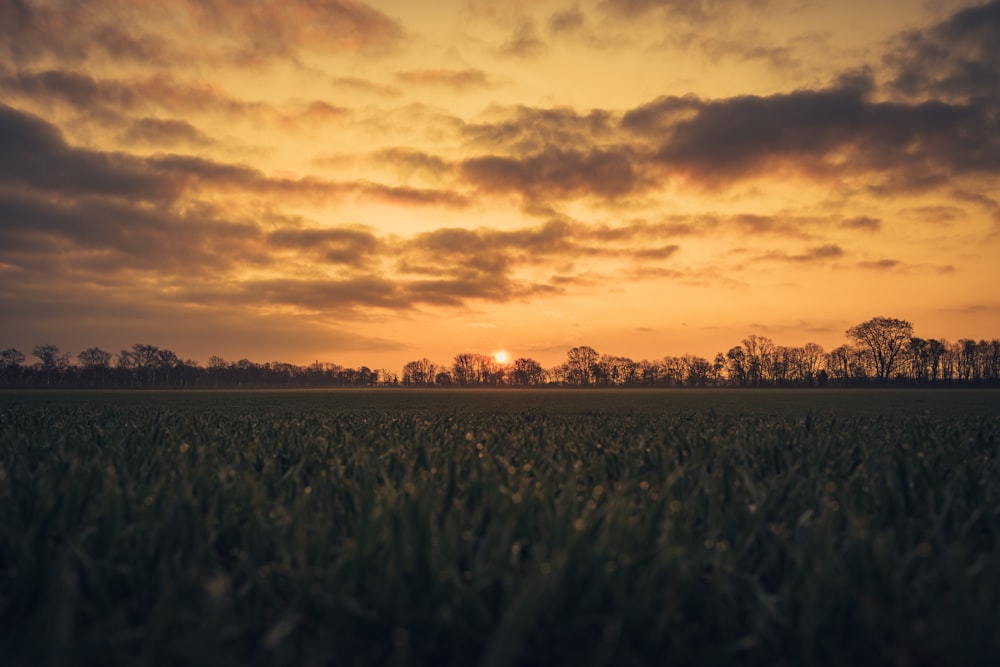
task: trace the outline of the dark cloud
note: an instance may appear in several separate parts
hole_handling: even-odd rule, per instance
[[[897,71],[892,84],[893,89],[911,97],[928,97],[968,102],[988,100],[995,109],[1000,100],[1000,0],[994,0],[987,3],[961,10],[945,21],[928,29],[912,30],[903,35],[894,51],[887,56],[886,62]]]
[[[763,260],[800,263],[810,263],[821,262],[836,259],[844,256],[845,252],[841,247],[831,244],[809,248],[800,253],[792,254],[781,252],[773,252],[759,258]]]
[[[279,202],[295,198],[364,198],[396,203],[465,206],[468,200],[459,193],[369,182],[337,182],[314,178],[288,179],[270,177],[255,168],[185,154],[158,154],[147,157],[72,147],[55,126],[38,117],[7,106],[0,106],[0,262],[5,274],[17,273],[16,285],[36,284],[58,291],[78,282],[135,296],[154,283],[175,302],[203,307],[240,304],[256,307],[288,307],[316,313],[335,311],[344,318],[360,317],[373,309],[404,310],[430,305],[460,307],[476,300],[499,302],[558,292],[583,280],[571,270],[579,256],[626,260],[633,266],[653,265],[671,258],[680,249],[666,239],[664,226],[638,224],[615,227],[554,220],[537,227],[508,230],[443,229],[406,239],[380,235],[361,226],[322,227],[291,217],[259,211],[243,195]],[[541,178],[541,187],[562,191],[592,189],[599,195],[613,196],[630,188],[627,166],[611,153],[561,153],[529,157],[521,167]],[[136,140],[199,139],[193,125],[150,118],[131,126]],[[452,172],[454,165],[442,158],[399,147],[378,153],[378,158],[433,172]],[[550,279],[518,277],[526,266],[535,270],[552,260],[564,268]],[[461,165],[486,188],[489,165],[467,161]],[[241,277],[248,267],[257,267],[276,278],[247,280]],[[513,186],[524,194],[535,193],[521,180]],[[397,272],[386,274],[386,267],[396,265]],[[308,267],[308,277],[295,275]]]
[[[456,271],[505,277],[516,267],[546,264],[553,260],[571,262],[580,257],[657,261],[672,257],[680,248],[675,244],[662,244],[664,236],[660,227],[647,225],[631,225],[620,227],[589,225],[563,220],[551,220],[538,226],[513,230],[446,228],[420,234],[402,246],[403,257],[412,272],[429,271],[434,275]]]
[[[708,57],[714,60],[719,60],[725,58],[735,58],[741,61],[761,61],[786,73],[800,65],[799,61],[794,55],[794,51],[791,47],[774,45],[772,40],[755,32],[747,34],[740,34],[736,39],[722,39],[704,35],[693,36],[692,39]]]
[[[14,63],[40,61],[47,56],[63,62],[79,63],[94,59],[162,66],[189,62],[196,57],[202,62],[258,66],[275,57],[298,61],[303,50],[330,53],[382,51],[396,47],[405,36],[401,26],[387,15],[357,0],[262,0],[249,4],[235,0],[185,0],[169,3],[157,3],[153,12],[146,5],[100,0],[84,3],[38,0],[19,0],[0,3],[0,45]]]
[[[703,217],[701,224],[712,223],[733,229],[743,235],[774,235],[794,238],[808,236],[802,229],[803,221],[768,215],[752,214],[738,214],[726,217],[708,216]]]
[[[565,34],[574,33],[583,28],[586,22],[586,17],[577,4],[574,6],[565,10],[555,12],[551,14],[548,20],[548,27],[550,32],[554,34]]]
[[[122,142],[129,144],[163,146],[170,146],[183,145],[202,147],[209,146],[215,143],[213,139],[199,130],[189,122],[176,119],[163,119],[146,117],[132,121],[121,137]]]
[[[680,250],[680,246],[671,243],[671,245],[649,248],[642,248],[631,252],[632,257],[639,259],[646,259],[655,260],[666,259],[673,256]]]
[[[944,275],[953,273],[957,270],[953,265],[921,264],[909,264],[896,259],[888,258],[883,259],[862,261],[856,263],[855,267],[867,270],[885,272],[918,273],[933,273]]]
[[[867,216],[860,216],[843,220],[839,225],[843,228],[862,231],[877,231],[881,229],[882,223],[880,219]]]
[[[367,229],[342,228],[279,229],[268,234],[267,241],[271,248],[287,248],[317,257],[325,262],[362,266],[368,264],[371,257],[381,249],[382,243],[372,231]]]
[[[372,157],[377,162],[390,165],[405,173],[421,172],[436,177],[446,175],[453,171],[454,165],[449,161],[437,156],[411,148],[401,147],[393,147],[376,151]]]
[[[226,35],[255,51],[263,50],[275,55],[286,54],[290,46],[335,53],[386,48],[396,45],[403,36],[403,30],[399,23],[378,10],[358,0],[325,0],[318,2],[307,0],[260,0],[249,6],[240,0],[215,0],[209,3],[198,0],[187,0],[187,9],[200,25],[206,27],[214,34]]]
[[[127,272],[149,273],[163,278],[181,275],[193,278],[208,272],[224,272],[238,263],[257,262],[261,236],[253,224],[224,221],[208,210],[193,207],[188,211],[175,211],[107,200],[86,200],[71,202],[53,202],[42,193],[13,193],[0,190],[0,255],[4,263],[47,274],[60,272],[85,276],[89,279],[107,278]]]
[[[106,195],[152,200],[159,200],[176,194],[178,185],[149,167],[145,161],[123,153],[100,152],[74,148],[68,145],[57,128],[38,117],[21,112],[8,106],[0,105],[0,174],[8,184],[18,183],[28,187],[51,191],[61,196],[79,196]]]
[[[577,149],[593,146],[617,138],[616,119],[610,111],[594,110],[585,114],[563,107],[545,109],[519,106],[495,111],[500,117],[496,119],[464,125],[461,132],[477,148],[500,150],[516,155],[525,156],[552,148]]]
[[[61,3],[25,0],[8,0],[0,4],[0,46],[12,62],[21,63],[51,55],[64,60],[83,61],[93,52],[103,50],[101,43],[95,39],[96,34],[108,25],[96,17],[81,3]]]
[[[881,172],[889,176],[885,184],[896,189],[940,185],[952,175],[967,172],[994,172],[1000,169],[1000,148],[990,115],[975,107],[932,101],[910,104],[871,101],[872,82],[868,76],[849,76],[826,90],[805,90],[768,96],[742,96],[712,101],[665,97],[626,113],[621,124],[643,139],[659,143],[652,159],[669,173],[682,175],[704,185],[720,187],[735,180],[758,177],[787,169],[812,177],[829,178],[861,172]]]
[[[941,224],[945,225],[965,217],[966,213],[961,207],[953,206],[934,205],[936,206],[924,206],[908,207],[901,210],[899,214],[904,215],[910,218],[934,224]]]
[[[446,69],[423,69],[402,71],[396,73],[396,79],[402,83],[420,85],[442,86],[451,88],[457,91],[461,91],[473,88],[480,88],[489,87],[493,85],[486,73],[478,69],[469,68],[460,70]]]
[[[534,23],[526,18],[518,26],[511,37],[499,48],[502,55],[524,58],[536,58],[545,53],[549,47],[538,37]]]
[[[342,199],[352,197],[398,204],[464,207],[468,203],[465,195],[447,190],[425,189],[363,181],[340,182],[308,177],[299,179],[271,178],[259,170],[244,165],[219,162],[193,155],[161,154],[143,158],[120,152],[105,152],[72,147],[65,140],[57,128],[36,116],[0,104],[0,173],[10,185],[16,183],[30,188],[47,191],[58,197],[87,197],[102,196],[164,203],[176,201],[183,194],[215,190],[258,193],[319,200]]]
[[[86,116],[101,115],[120,125],[124,114],[163,110],[172,115],[204,114],[238,120],[279,123],[287,127],[311,126],[341,121],[349,117],[349,110],[321,100],[278,106],[269,103],[243,100],[230,95],[211,83],[180,81],[170,76],[157,74],[129,79],[96,78],[88,74],[66,70],[20,71],[0,75],[0,90],[25,101],[63,104]]]
[[[874,270],[889,270],[899,268],[901,264],[900,260],[886,258],[878,260],[866,261],[857,262],[856,266],[860,268]]]
[[[522,158],[498,156],[486,156],[467,159],[460,166],[464,177],[481,190],[496,193],[516,193],[529,202],[582,197],[594,197],[613,200],[650,188],[651,183],[641,172],[636,163],[636,156],[629,148],[622,146],[606,149],[593,149],[587,152],[553,149]]]
[[[698,23],[717,19],[734,11],[744,9],[753,9],[758,10],[772,4],[773,0],[612,0],[602,0],[600,6],[610,13],[632,19],[642,18],[653,12],[662,12],[671,17],[677,17]]]
[[[269,104],[241,100],[229,95],[217,86],[209,83],[180,81],[169,75],[155,74],[127,79],[97,78],[85,73],[67,70],[47,70],[43,71],[19,71],[0,77],[0,89],[11,95],[35,102],[61,103],[87,115],[102,111],[116,116],[122,113],[162,110],[175,115],[194,114],[215,114],[230,118],[272,119],[282,117],[281,112]]]

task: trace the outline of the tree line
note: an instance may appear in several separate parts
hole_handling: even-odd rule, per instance
[[[93,346],[72,357],[52,344],[35,345],[30,354],[36,361],[28,364],[26,355],[13,347],[0,351],[0,387],[187,388],[265,388],[486,386],[659,387],[855,387],[878,386],[1000,386],[1000,340],[961,339],[956,342],[916,337],[910,321],[878,316],[845,331],[849,342],[829,351],[814,342],[799,346],[781,346],[767,336],[751,335],[711,360],[693,355],[636,361],[628,357],[599,353],[589,345],[570,348],[563,363],[547,368],[532,358],[519,358],[506,364],[481,353],[459,353],[446,365],[436,364],[425,358],[408,362],[399,374],[385,369],[349,368],[337,364],[316,362],[307,366],[278,362],[229,361],[215,355],[204,365],[178,357],[173,351],[141,343],[114,354]]]

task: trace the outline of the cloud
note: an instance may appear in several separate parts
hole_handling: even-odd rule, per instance
[[[911,104],[871,101],[870,96],[874,84],[868,75],[843,77],[834,87],[763,96],[743,96],[707,101],[694,98],[664,97],[624,114],[623,127],[656,144],[652,160],[669,175],[680,176],[707,187],[722,187],[732,182],[785,171],[824,180],[865,172],[885,174],[883,186],[898,189],[913,189],[945,183],[951,176],[966,173],[994,173],[1000,169],[1000,145],[990,115],[975,107],[932,101]]]
[[[523,58],[536,58],[545,53],[549,47],[538,37],[534,23],[527,19],[523,19],[510,37],[500,48],[501,55]]]
[[[308,177],[296,179],[270,177],[254,167],[169,152],[146,157],[70,146],[56,126],[36,116],[5,105],[0,108],[0,273],[27,298],[31,289],[62,291],[77,283],[132,297],[153,290],[159,300],[205,308],[245,306],[254,309],[288,309],[317,316],[334,310],[343,319],[359,318],[375,310],[405,311],[423,307],[464,307],[474,301],[503,302],[562,292],[582,282],[595,286],[597,277],[574,272],[573,265],[581,256],[651,267],[672,259],[680,248],[669,241],[666,227],[642,224],[620,226],[590,225],[563,220],[513,230],[444,228],[407,238],[384,235],[361,225],[321,226],[260,207],[285,205],[296,198],[365,198],[411,205],[465,206],[467,199],[461,193],[363,181],[341,182]],[[529,173],[545,174],[553,169],[575,171],[570,189],[591,188],[614,195],[613,160],[598,152],[586,154],[550,154],[541,162],[525,161]],[[193,125],[148,117],[129,127],[134,139],[160,142],[202,139]],[[398,148],[377,152],[376,158],[447,175],[456,165],[442,158],[410,149]],[[541,179],[545,188],[560,188],[561,177],[554,173]]]
[[[211,190],[277,195],[313,200],[322,200],[356,198],[405,205],[424,205],[460,208],[468,204],[466,196],[453,191],[416,188],[364,181],[341,182],[309,177],[299,179],[273,178],[252,167],[215,161],[193,155],[161,154],[143,158],[124,153],[99,151],[69,146],[57,128],[36,116],[0,104],[0,173],[10,182],[49,192],[58,197],[86,197],[103,196],[165,203],[175,201],[184,194],[190,195]]]
[[[185,145],[199,147],[209,146],[215,143],[214,140],[186,121],[175,119],[164,119],[145,117],[132,121],[129,126],[122,134],[121,138],[124,143],[142,145],[167,146]]]
[[[932,273],[940,275],[948,275],[956,272],[956,267],[949,264],[944,265],[938,264],[922,263],[918,264],[908,263],[894,259],[887,258],[877,260],[857,262],[856,266],[862,269],[879,272],[914,273]]]
[[[402,91],[395,87],[382,84],[358,77],[338,77],[333,79],[333,85],[337,88],[345,88],[354,91],[369,93],[389,97],[396,97],[401,95]]]
[[[140,56],[148,58],[150,46],[159,40],[148,40],[146,48],[123,48],[126,42],[121,32],[113,29],[112,24],[101,20],[100,13],[76,3],[61,3],[26,0],[16,0],[0,3],[0,48],[5,51],[11,62],[22,63],[40,59],[47,55],[69,61],[83,61],[96,52],[101,52],[107,57],[108,51],[123,56]],[[98,35],[108,40],[108,49]],[[156,53],[156,60],[162,54]]]
[[[474,148],[500,150],[512,155],[524,156],[553,148],[572,150],[595,146],[618,139],[614,113],[604,110],[596,110],[583,114],[566,107],[540,108],[517,106],[517,107],[492,109],[493,117],[474,123],[468,123],[462,127],[462,134],[470,141]]]
[[[382,12],[356,0],[325,0],[321,2],[306,0],[260,0],[250,5],[238,0],[216,0],[210,4],[196,0],[188,0],[186,9],[199,25],[207,27],[212,34],[225,35],[236,40],[246,48],[278,55],[286,53],[290,46],[332,53],[377,49],[393,46],[403,37],[402,26]]]
[[[594,149],[587,152],[553,149],[523,158],[516,158],[492,155],[467,159],[460,165],[463,177],[483,191],[494,193],[516,193],[529,202],[584,197],[596,197],[609,200],[618,199],[651,187],[650,181],[642,175],[631,150],[624,146],[607,149]]]
[[[304,51],[324,53],[375,52],[395,49],[405,37],[401,24],[380,11],[356,0],[262,0],[249,4],[235,0],[186,0],[170,3],[121,3],[110,0],[95,0],[84,5],[53,0],[20,0],[0,4],[0,43],[13,63],[39,62],[49,57],[61,62],[79,63],[95,60],[117,63],[128,62],[162,66],[190,63],[194,58],[203,63],[258,67],[275,57],[298,62]]]
[[[552,13],[548,20],[548,25],[549,31],[553,34],[570,34],[575,33],[582,29],[586,22],[586,17],[579,7],[579,5],[575,5],[568,9]]]
[[[672,18],[681,18],[693,23],[701,23],[722,18],[732,12],[747,9],[759,10],[771,4],[773,0],[602,0],[600,6],[611,14],[631,19],[640,19],[654,12],[660,12]]]
[[[373,152],[372,158],[378,163],[390,165],[407,174],[419,172],[435,177],[446,175],[452,172],[454,167],[453,163],[443,158],[416,149],[404,147],[390,147]]]
[[[357,267],[368,265],[370,260],[383,247],[383,243],[370,229],[356,228],[330,228],[280,229],[268,234],[266,238],[268,245],[272,248],[286,248],[316,257],[324,262],[349,265]]]
[[[8,183],[18,183],[29,187],[52,191],[61,195],[82,196],[105,195],[137,198],[147,200],[159,200],[177,193],[177,183],[152,169],[142,160],[126,154],[93,151],[69,147],[58,129],[40,118],[0,104],[0,172]]]
[[[930,28],[907,31],[898,41],[895,49],[887,55],[886,61],[896,72],[890,86],[896,91],[911,97],[925,97],[970,102],[988,99],[994,107],[1000,100],[1000,0],[993,1],[961,10],[943,22]]]
[[[859,216],[840,221],[840,227],[847,229],[862,231],[877,231],[881,229],[882,223],[880,219],[867,216]]]
[[[924,222],[942,225],[947,225],[966,216],[966,212],[961,208],[957,206],[935,205],[928,205],[926,206],[919,206],[907,207],[899,211],[898,215]]]
[[[887,258],[884,259],[856,262],[856,266],[863,269],[876,270],[882,271],[899,268],[903,265],[899,260]]]
[[[349,117],[349,109],[320,100],[292,103],[280,106],[265,102],[243,100],[233,96],[212,83],[181,81],[169,75],[155,74],[127,79],[97,78],[88,74],[65,70],[19,71],[0,76],[0,89],[19,99],[33,103],[63,104],[86,116],[104,118],[109,125],[116,126],[124,122],[137,122],[127,118],[125,114],[158,111],[173,115],[190,117],[195,114],[225,118],[229,122],[236,120],[279,124],[287,128],[295,128],[304,124],[312,126],[343,121]]]
[[[786,220],[780,219],[774,216],[755,214],[737,214],[724,219],[714,218],[708,218],[714,222],[721,222],[740,231],[744,234],[760,235],[765,234],[775,234],[783,236],[802,236],[802,232],[799,227]]]
[[[474,88],[485,88],[493,85],[486,73],[478,69],[469,68],[460,70],[446,69],[421,69],[396,72],[396,80],[404,84],[439,86],[451,88],[457,91],[463,91]]]
[[[690,39],[696,43],[703,53],[713,60],[718,60],[728,57],[734,57],[741,61],[762,61],[786,74],[801,65],[792,48],[785,46],[775,46],[772,38],[757,31],[745,31],[731,38],[720,38],[707,34],[693,34]]]
[[[790,254],[782,252],[777,252],[769,253],[759,258],[762,260],[801,263],[814,263],[837,259],[844,256],[845,252],[841,247],[831,244],[807,248],[804,252],[796,254]]]
[[[260,233],[254,224],[224,221],[209,209],[192,207],[190,211],[173,211],[114,201],[85,199],[71,202],[53,202],[43,193],[11,193],[0,190],[0,257],[4,263],[28,272],[81,277],[86,280],[109,280],[136,272],[156,275],[165,280],[174,275],[194,279],[208,272],[215,274],[224,273],[239,263],[259,263]]]

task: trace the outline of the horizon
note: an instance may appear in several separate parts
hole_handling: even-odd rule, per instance
[[[789,346],[845,344],[847,329],[878,314],[909,320],[921,338],[990,340],[1000,333],[1000,270],[1000,1],[795,2],[776,0],[717,3],[646,0],[441,1],[429,7],[403,0],[169,4],[99,0],[77,8],[51,0],[36,0],[0,6],[0,312],[5,313],[0,348],[53,344],[73,355],[94,345],[115,354],[140,341],[206,364],[209,357],[393,369],[422,357],[444,365],[463,352],[534,359],[550,368],[578,345],[638,360],[690,354],[710,360],[752,334]]]
[[[140,346],[151,346],[157,350],[172,353],[183,363],[193,362],[196,367],[209,368],[213,358],[218,358],[230,365],[245,360],[258,365],[273,363],[285,363],[301,368],[307,368],[316,364],[352,369],[366,368],[395,374],[403,372],[406,365],[412,362],[427,361],[439,369],[450,370],[461,355],[473,355],[492,360],[499,368],[510,369],[519,360],[536,361],[544,370],[553,370],[565,365],[567,358],[575,349],[590,348],[600,356],[612,356],[636,362],[650,362],[657,363],[670,359],[690,357],[712,362],[720,355],[724,357],[734,348],[756,347],[757,340],[777,348],[801,349],[816,342],[811,340],[801,344],[792,344],[757,333],[750,333],[710,354],[700,354],[687,351],[669,351],[653,356],[635,356],[626,351],[599,349],[585,343],[565,349],[559,357],[539,357],[517,353],[506,348],[487,350],[464,349],[453,353],[444,359],[432,358],[426,355],[418,355],[395,366],[388,366],[366,363],[344,363],[335,359],[316,359],[303,363],[275,357],[250,358],[214,354],[204,359],[194,359],[177,350],[151,342],[138,342],[115,349],[106,348],[96,345],[74,352],[51,342],[38,343],[27,348],[7,347],[0,342],[2,352],[19,351],[25,356],[24,366],[32,366],[40,363],[30,361],[36,349],[52,345],[56,347],[55,356],[65,358],[71,365],[86,366],[85,362],[79,359],[80,355],[95,348],[110,355],[110,367],[117,367],[119,359],[126,354],[132,354]],[[955,346],[965,340],[981,343],[995,343],[999,340],[996,336],[978,337],[961,336],[955,339],[926,335],[906,320],[877,316],[856,324],[856,328],[868,325],[878,320],[887,320],[908,327],[913,340],[937,341],[945,348]],[[846,331],[839,344],[832,346],[820,345],[822,355],[828,355],[835,349],[844,348],[865,351],[865,342],[851,336],[851,331]],[[908,351],[905,344],[902,352]]]

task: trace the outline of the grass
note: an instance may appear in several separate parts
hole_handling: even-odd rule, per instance
[[[429,391],[201,392],[0,392],[0,653],[10,665],[79,664],[617,664],[996,664],[1000,657],[1000,461],[1000,392],[993,391]]]

